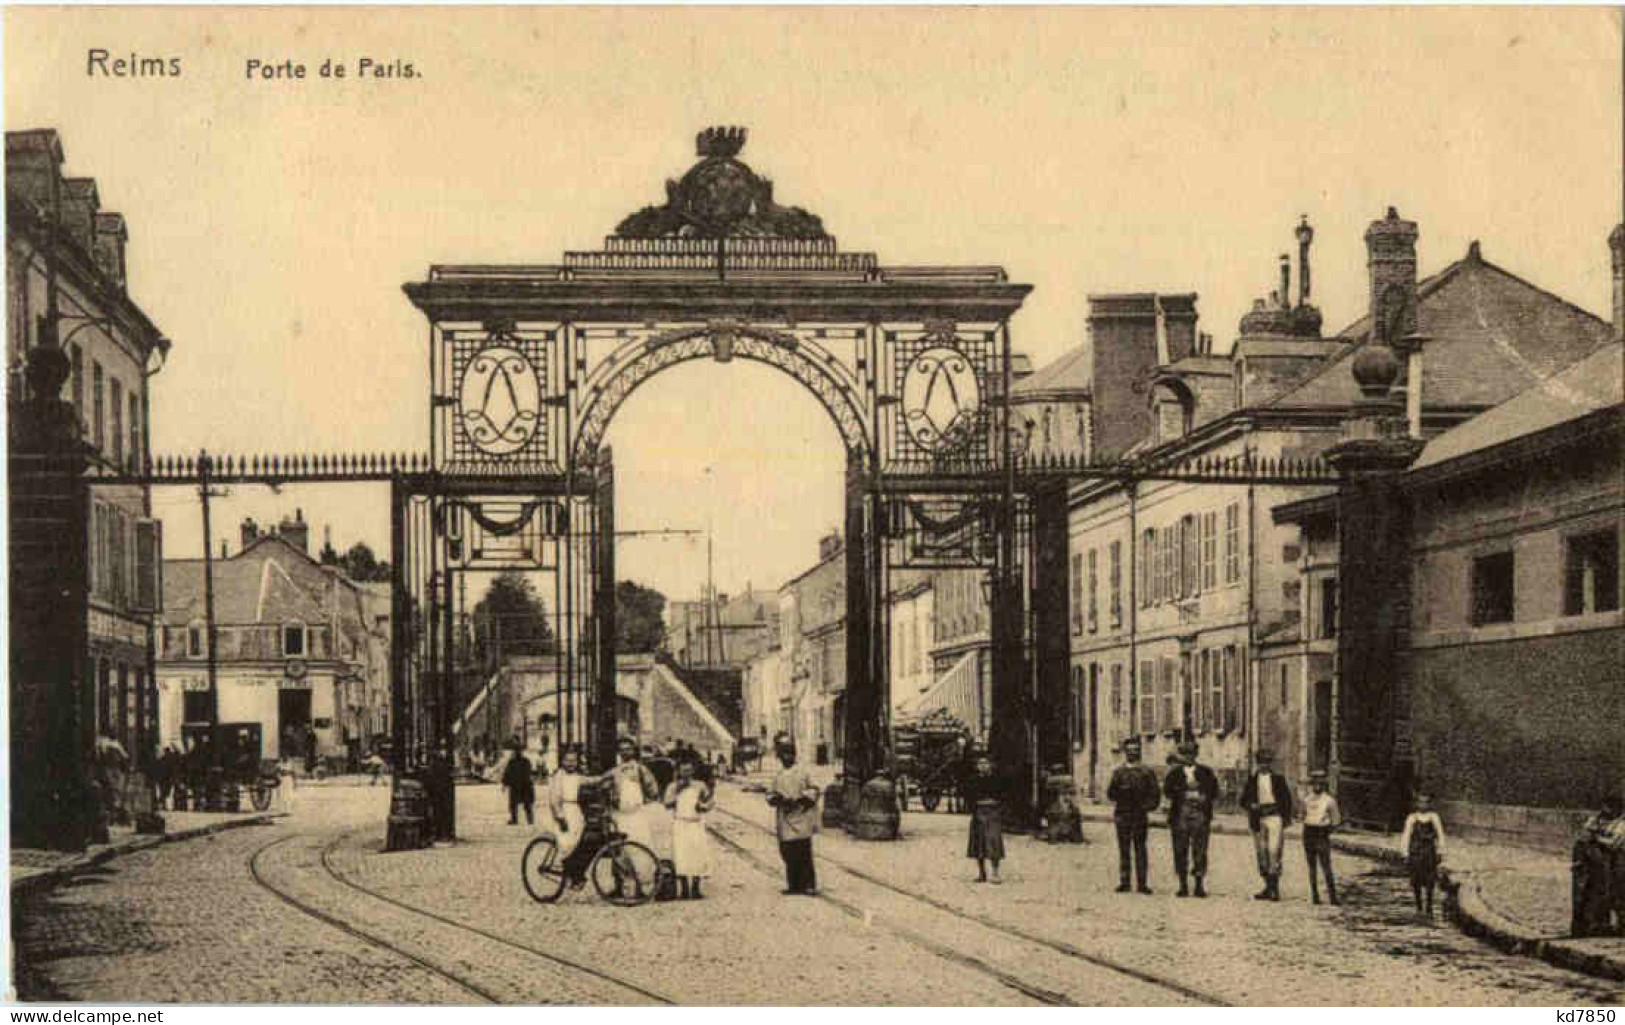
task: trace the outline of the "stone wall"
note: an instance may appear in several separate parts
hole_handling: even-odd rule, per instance
[[[1414,744],[1422,786],[1444,801],[1483,805],[1538,806],[1551,809],[1593,809],[1600,794],[1625,784],[1625,688],[1621,687],[1618,667],[1625,664],[1625,629],[1617,626],[1598,630],[1411,651],[1413,682],[1411,716]]]

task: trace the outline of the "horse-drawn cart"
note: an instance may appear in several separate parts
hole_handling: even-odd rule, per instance
[[[921,807],[928,812],[936,810],[944,798],[948,798],[952,810],[960,793],[966,751],[972,746],[973,735],[965,725],[945,710],[939,710],[919,719],[894,725],[891,773],[896,783],[896,790],[900,809],[907,811],[911,797],[917,797]]]

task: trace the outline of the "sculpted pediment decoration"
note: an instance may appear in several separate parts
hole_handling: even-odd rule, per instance
[[[778,205],[774,200],[772,183],[737,158],[748,136],[743,127],[711,127],[698,134],[695,145],[700,161],[679,180],[667,180],[665,206],[648,206],[621,220],[614,233],[621,238],[743,238],[828,239],[820,218],[799,207]]]

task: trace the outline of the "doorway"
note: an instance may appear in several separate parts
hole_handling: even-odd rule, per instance
[[[1313,687],[1314,699],[1313,721],[1314,735],[1310,749],[1312,753],[1311,769],[1329,770],[1331,747],[1331,726],[1332,682],[1327,679],[1316,680]]]
[[[277,727],[279,743],[278,753],[280,758],[290,758],[309,759],[314,740],[311,728],[312,692],[308,689],[283,689],[278,692],[278,716]]]

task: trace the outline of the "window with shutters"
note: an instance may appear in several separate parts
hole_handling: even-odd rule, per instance
[[[129,397],[128,440],[127,464],[130,470],[139,472],[141,468],[141,454],[140,403],[138,395],[132,392]]]
[[[1074,553],[1071,558],[1071,585],[1070,589],[1071,605],[1071,626],[1073,635],[1081,634],[1083,629],[1082,572],[1082,553]]]
[[[1226,585],[1238,582],[1241,576],[1240,508],[1238,503],[1231,503],[1225,507],[1224,563],[1225,581]]]
[[[1196,532],[1196,515],[1192,513],[1180,521],[1180,595],[1194,595],[1202,590],[1198,574],[1199,547]]]
[[[1136,731],[1142,733],[1151,733],[1156,731],[1156,706],[1155,663],[1150,660],[1145,660],[1140,663],[1138,687],[1138,720]]]
[[[1158,661],[1159,730],[1175,730],[1179,725],[1177,701],[1177,662],[1172,658],[1164,657]]]
[[[1569,536],[1564,539],[1564,575],[1563,614],[1569,616],[1618,610],[1620,606],[1619,583],[1619,530],[1613,526],[1603,530]]]
[[[1151,601],[1153,605],[1162,602],[1166,595],[1166,553],[1168,532],[1164,529],[1159,529],[1155,534],[1152,561]]]
[[[1086,724],[1085,714],[1086,684],[1084,667],[1075,665],[1072,669],[1071,680],[1071,718],[1069,734],[1075,746],[1081,746],[1085,734]]]
[[[85,410],[83,353],[78,344],[70,344],[71,390],[73,404],[82,424]]]
[[[121,605],[126,601],[128,592],[127,563],[127,536],[129,519],[123,509],[112,509],[110,545],[111,599],[116,603]]]
[[[116,465],[123,466],[123,461],[125,440],[123,426],[124,393],[122,383],[116,377],[109,380],[111,416],[111,441],[112,458]]]
[[[1471,622],[1473,626],[1512,621],[1514,617],[1515,558],[1513,551],[1507,550],[1472,559],[1470,580],[1471,590]]]
[[[102,450],[105,444],[104,429],[104,403],[103,370],[99,362],[92,360],[92,383],[93,391],[92,398],[93,410],[91,443],[97,450]]]
[[[1120,541],[1111,541],[1109,552],[1110,620],[1111,628],[1121,628],[1123,607],[1122,602],[1122,547]]]
[[[1200,531],[1201,565],[1201,590],[1209,591],[1217,588],[1217,554],[1218,550],[1217,513],[1211,511],[1202,514]]]
[[[1237,647],[1232,645],[1225,648],[1223,662],[1224,680],[1223,689],[1224,695],[1225,729],[1230,732],[1238,731],[1241,723],[1240,710],[1241,665]]]
[[[1122,664],[1112,664],[1110,671],[1110,706],[1113,720],[1120,722],[1123,712],[1122,676]]]
[[[1099,623],[1098,616],[1098,584],[1097,549],[1091,548],[1086,555],[1087,578],[1087,628],[1090,633],[1097,632]]]
[[[1225,710],[1221,656],[1221,649],[1205,649],[1207,682],[1209,690],[1207,706],[1208,728],[1217,731],[1225,729]]]
[[[1179,597],[1179,525],[1177,521],[1168,525],[1162,533],[1163,541],[1163,582],[1161,598],[1165,601],[1172,601]]]
[[[205,657],[206,625],[203,621],[194,621],[187,627],[187,656],[193,658],[200,658]]]
[[[285,657],[301,657],[306,654],[307,644],[307,632],[304,624],[296,622],[284,625],[282,633],[282,652]]]
[[[1154,529],[1148,528],[1142,532],[1139,542],[1139,554],[1136,571],[1137,604],[1142,608],[1148,607],[1152,601],[1150,582],[1152,578],[1152,566],[1155,537]]]
[[[1335,638],[1337,634],[1338,611],[1337,606],[1337,581],[1335,577],[1323,577],[1319,583],[1319,638]]]
[[[1192,729],[1199,732],[1207,728],[1205,712],[1206,708],[1207,683],[1205,677],[1207,660],[1205,650],[1199,650],[1191,654],[1189,669],[1191,674],[1190,691]]]

